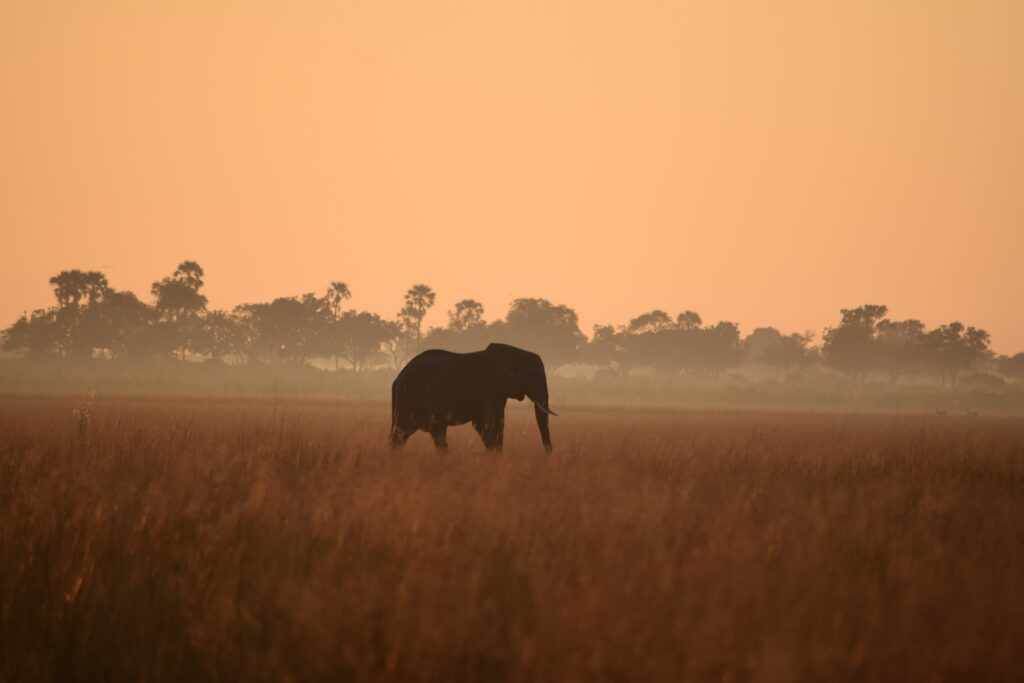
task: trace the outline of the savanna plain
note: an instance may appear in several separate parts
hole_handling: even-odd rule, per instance
[[[1024,663],[1024,420],[1012,417],[758,412],[556,406],[562,416],[552,420],[553,454],[545,455],[526,406],[510,404],[504,454],[486,454],[469,426],[449,430],[450,452],[440,456],[423,433],[397,454],[387,449],[388,405],[331,400],[8,395],[0,397],[0,680],[648,680],[1021,680]]]

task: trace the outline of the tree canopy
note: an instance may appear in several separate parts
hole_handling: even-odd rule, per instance
[[[998,375],[1010,382],[1024,382],[1024,353],[996,358],[990,351],[987,331],[955,320],[929,328],[919,319],[890,319],[888,307],[876,303],[840,310],[838,323],[824,330],[818,347],[811,331],[784,333],[773,327],[759,327],[744,337],[734,321],[705,322],[699,313],[686,309],[674,314],[658,308],[642,312],[621,325],[595,325],[589,340],[581,331],[576,310],[544,298],[514,298],[504,317],[486,321],[484,304],[472,298],[460,298],[447,313],[447,325],[424,329],[425,321],[437,298],[436,292],[424,282],[410,285],[394,318],[346,307],[354,294],[344,280],[332,280],[320,293],[280,296],[266,302],[241,303],[229,311],[210,309],[204,291],[206,273],[196,261],[182,261],[170,275],[153,282],[148,303],[131,292],[115,290],[101,271],[65,270],[48,279],[55,295],[53,306],[25,313],[1,333],[5,351],[38,357],[158,358],[240,364],[316,362],[357,372],[380,367],[399,367],[414,354],[429,347],[472,352],[498,341],[537,351],[550,368],[582,363],[625,375],[641,368],[668,377],[693,376],[717,377],[743,367],[752,372],[759,368],[783,380],[807,371],[831,372],[861,383],[872,377],[894,383],[914,379],[956,388],[964,376]]]

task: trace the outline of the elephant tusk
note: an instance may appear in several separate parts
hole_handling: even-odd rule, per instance
[[[558,414],[551,410],[549,408],[538,402],[535,402],[534,405],[543,412],[549,415],[558,416]]]

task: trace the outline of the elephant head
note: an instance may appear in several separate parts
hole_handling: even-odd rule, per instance
[[[493,371],[496,388],[503,397],[522,401],[524,397],[533,401],[538,428],[546,451],[552,451],[549,427],[549,415],[558,415],[549,408],[549,397],[544,366],[539,355],[513,346],[493,342],[486,348],[485,353]]]

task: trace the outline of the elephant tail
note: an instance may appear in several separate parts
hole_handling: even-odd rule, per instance
[[[393,450],[400,449],[409,437],[411,432],[408,424],[403,424],[402,417],[403,412],[408,411],[409,407],[405,404],[407,399],[405,387],[397,382],[392,385],[392,421],[390,435],[391,446]]]
[[[391,433],[392,437],[395,435],[399,425],[399,418],[400,406],[402,402],[402,395],[403,393],[398,383],[396,381],[392,386],[392,414]]]

